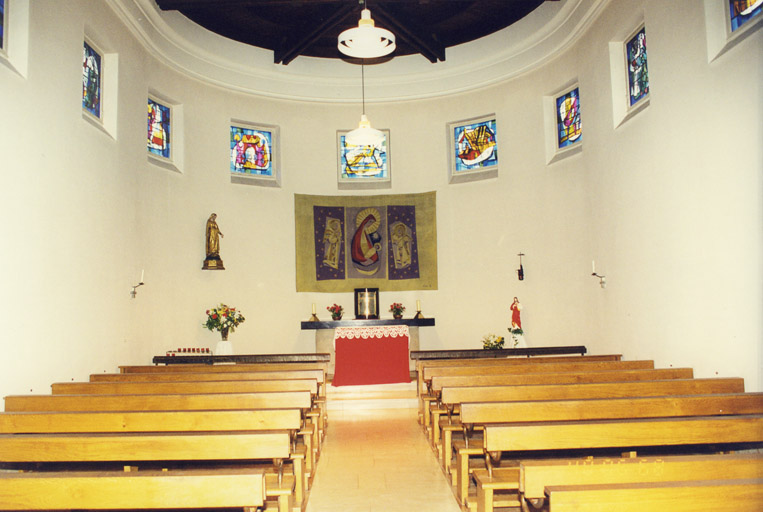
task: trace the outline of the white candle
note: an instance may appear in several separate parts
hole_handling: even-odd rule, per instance
[[[595,266],[595,260],[592,260],[592,273],[596,273]]]
[[[140,283],[143,283],[144,281],[144,269],[142,269]]]
[[[421,311],[420,300],[417,300],[416,303],[417,312],[420,312]]]
[[[316,307],[315,303],[312,303],[312,314],[315,315],[316,313]]]
[[[365,295],[364,298],[364,314],[367,318],[369,315],[369,300],[368,295]]]

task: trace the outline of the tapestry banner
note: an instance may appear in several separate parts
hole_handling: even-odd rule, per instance
[[[296,292],[350,292],[357,288],[378,288],[385,291],[437,290],[436,192],[417,194],[357,196],[320,196],[295,194],[296,252]]]

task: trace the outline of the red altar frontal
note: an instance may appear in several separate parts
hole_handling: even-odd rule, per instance
[[[336,361],[332,385],[337,386],[376,384],[410,382],[409,363],[409,325],[386,325],[378,326],[336,327],[334,338]]]

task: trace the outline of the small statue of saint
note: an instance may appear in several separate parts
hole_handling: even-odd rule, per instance
[[[224,237],[216,222],[217,214],[212,212],[206,223],[206,259],[204,260],[203,269],[208,270],[224,270],[223,262],[220,257],[220,237]]]

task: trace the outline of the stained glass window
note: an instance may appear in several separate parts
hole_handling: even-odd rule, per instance
[[[453,131],[455,158],[455,173],[495,166],[498,166],[498,156],[496,134],[496,119],[455,126]]]
[[[82,108],[97,118],[101,119],[101,103],[102,83],[101,78],[102,66],[101,68],[102,59],[101,55],[96,51],[86,42],[84,42],[83,53],[83,87]]]
[[[556,98],[557,138],[558,148],[561,149],[580,141],[582,137],[582,126],[580,110],[579,91],[577,87],[561,96]]]
[[[761,16],[761,12],[763,8],[763,0],[729,0],[729,10],[731,31],[733,32],[740,28],[746,23],[755,17]]]
[[[339,136],[340,174],[340,181],[381,181],[389,179],[388,154],[388,141],[385,130],[385,138],[377,145],[356,145],[347,143],[344,133]]]
[[[649,94],[649,77],[647,65],[647,55],[645,35],[645,30],[643,27],[633,38],[626,43],[626,47],[628,74],[629,98],[631,106]]]
[[[5,38],[5,0],[0,0],[0,51],[5,48],[4,36]]]
[[[273,132],[268,130],[231,126],[230,131],[230,172],[236,174],[274,177],[273,159]]]
[[[152,154],[169,159],[170,157],[170,133],[171,111],[170,107],[161,104],[149,97],[148,104],[147,143],[148,151]]]

